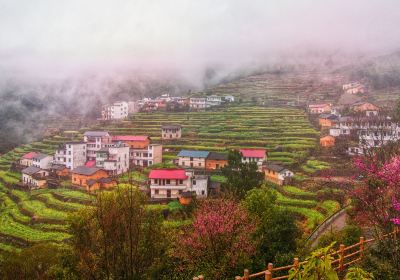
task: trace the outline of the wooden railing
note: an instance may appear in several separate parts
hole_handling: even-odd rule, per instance
[[[377,238],[373,238],[365,240],[365,238],[361,236],[359,242],[354,244],[347,247],[343,244],[340,245],[338,250],[330,254],[333,258],[332,265],[335,266],[335,270],[339,271],[343,271],[347,267],[353,264],[359,262],[363,258],[366,247],[367,244],[389,237],[395,238],[400,232],[400,230],[396,228],[393,232],[381,236]],[[246,280],[258,278],[259,279],[272,280],[289,279],[289,270],[293,268],[297,269],[300,265],[308,263],[306,261],[300,262],[298,258],[294,258],[293,264],[281,267],[274,267],[272,263],[269,263],[267,269],[263,271],[252,274],[250,274],[249,270],[245,268],[243,276],[236,276],[234,280]],[[205,278],[201,276],[194,277],[193,280],[202,280]],[[274,277],[274,274],[280,274],[281,276]],[[287,272],[282,275],[282,271],[286,271]]]

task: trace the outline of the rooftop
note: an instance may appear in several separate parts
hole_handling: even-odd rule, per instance
[[[22,156],[22,159],[31,159],[38,154],[35,152],[30,152]]]
[[[98,137],[109,136],[109,133],[105,131],[86,131],[84,134],[84,136],[93,137]]]
[[[207,159],[212,160],[228,160],[228,154],[224,153],[212,152],[210,152],[207,158]]]
[[[145,135],[116,135],[112,137],[112,141],[144,141],[149,140],[149,137]]]
[[[40,153],[37,154],[31,158],[36,159],[40,160],[43,159],[47,157],[52,157],[46,154]]]
[[[101,169],[94,167],[79,166],[72,170],[72,173],[77,174],[89,176],[92,175]]]
[[[22,170],[21,172],[24,174],[32,175],[40,171],[41,169],[37,167],[33,166],[29,166],[31,167],[28,167]]]
[[[240,149],[239,151],[242,155],[243,157],[256,158],[265,158],[266,156],[266,150],[264,149]]]
[[[186,174],[185,170],[181,169],[152,169],[149,175],[149,179],[179,179],[183,180],[188,178]]]
[[[285,170],[287,170],[287,168],[285,168],[285,167],[278,164],[270,163],[266,165],[266,168],[270,170],[272,170],[276,172],[281,172]]]
[[[181,129],[182,127],[181,125],[177,124],[168,124],[166,125],[162,125],[162,129]]]
[[[188,157],[203,158],[207,158],[207,157],[209,153],[208,151],[203,151],[187,150],[183,150],[179,152],[178,157]]]

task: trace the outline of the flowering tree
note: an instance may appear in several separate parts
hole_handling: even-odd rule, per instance
[[[355,165],[360,172],[362,180],[361,184],[354,189],[351,193],[352,198],[355,203],[355,212],[359,221],[365,224],[374,225],[385,231],[391,227],[390,219],[393,217],[395,208],[393,208],[392,202],[396,195],[400,189],[400,156],[396,156],[382,163],[373,159],[359,158],[355,160]]]
[[[236,201],[223,199],[218,199],[214,200],[208,200],[200,204],[195,214],[193,225],[184,235],[177,251],[180,258],[187,264],[189,268],[199,274],[201,273],[212,279],[222,279],[232,275],[244,266],[248,264],[251,256],[254,255],[256,246],[251,237],[256,229],[256,222],[250,219],[246,210],[239,205]]]

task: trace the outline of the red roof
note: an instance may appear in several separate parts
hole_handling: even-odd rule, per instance
[[[188,177],[183,169],[155,169],[151,171],[149,175],[149,179],[187,179]]]
[[[88,167],[95,167],[96,161],[94,160],[90,160],[86,162],[85,166]]]
[[[266,156],[266,150],[264,149],[241,149],[239,150],[243,157],[256,158],[265,158]]]
[[[114,141],[144,141],[148,140],[148,136],[141,135],[135,136],[137,135],[115,135],[117,136],[113,136],[112,139]]]
[[[30,152],[28,153],[22,156],[24,157],[21,158],[26,159],[31,159],[38,154],[35,152]]]

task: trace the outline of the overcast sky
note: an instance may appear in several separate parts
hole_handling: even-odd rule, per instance
[[[144,71],[162,70],[173,70],[196,73],[208,65],[235,65],[258,61],[272,56],[317,50],[331,51],[340,50],[346,52],[387,52],[399,49],[400,43],[400,0],[236,0],[108,0],[68,0],[64,1],[46,0],[0,0],[0,70],[4,73],[40,73],[44,75],[74,73],[88,69],[104,71],[114,68],[138,68]]]

